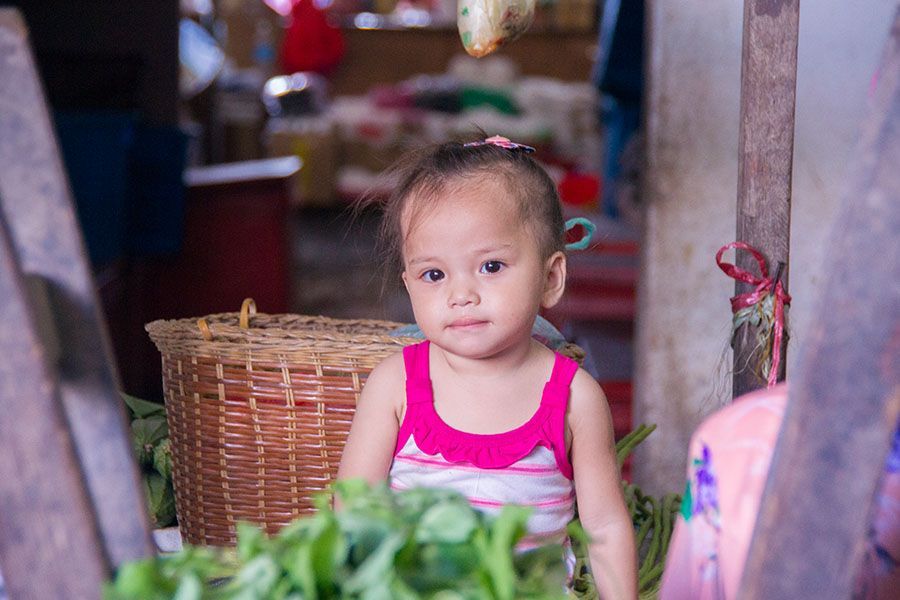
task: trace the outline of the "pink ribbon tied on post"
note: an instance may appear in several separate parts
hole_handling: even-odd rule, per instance
[[[786,291],[781,281],[781,271],[784,266],[781,262],[775,276],[770,278],[765,258],[760,252],[745,242],[732,242],[719,249],[716,255],[716,263],[725,274],[736,280],[755,286],[753,291],[747,293],[735,295],[730,299],[733,313],[757,304],[772,293],[774,304],[772,362],[767,378],[767,388],[776,385],[781,357],[781,346],[784,328],[784,306],[790,304],[792,298]],[[722,254],[731,248],[748,251],[753,256],[759,267],[761,278],[732,264],[722,261]]]

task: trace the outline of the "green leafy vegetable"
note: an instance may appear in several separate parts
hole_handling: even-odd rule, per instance
[[[120,394],[124,401],[136,418],[143,418],[156,415],[160,415],[165,416],[165,412],[164,405],[156,402],[147,401],[122,392]]]
[[[153,458],[152,463],[157,472],[170,482],[172,477],[172,466],[171,443],[168,437],[160,440],[153,451]]]
[[[358,482],[339,482],[335,487],[342,496],[343,510],[335,512],[321,499],[318,513],[291,523],[276,536],[268,537],[251,525],[239,524],[237,552],[188,547],[180,553],[126,565],[104,592],[108,600],[181,597],[210,600],[267,599],[453,600],[564,599],[565,575],[560,547],[517,553],[513,550],[524,532],[529,510],[511,506],[494,519],[472,509],[463,496],[442,490],[413,490],[395,493],[383,486],[372,488]]]
[[[593,600],[599,598],[587,561],[587,538],[576,519],[568,527],[577,559],[571,595],[565,596],[566,573],[560,546],[549,546],[523,553],[513,551],[525,531],[529,510],[509,505],[494,519],[472,509],[464,497],[449,490],[414,489],[393,494],[385,485],[372,488],[361,480],[336,481],[334,491],[341,497],[343,509],[335,513],[325,495],[316,498],[317,513],[286,525],[277,536],[269,537],[253,525],[238,523],[237,549],[185,548],[182,552],[125,565],[105,590],[107,600],[161,599],[234,600],[253,599],[294,600],[327,599],[391,600],[550,600],[568,597]],[[646,495],[636,486],[623,482],[624,493],[633,521],[639,557],[639,599],[651,600],[657,597],[669,541],[681,498],[673,493],[657,499]],[[165,501],[172,488],[164,471],[172,471],[167,438],[155,441],[150,472],[146,475],[148,500],[154,514],[174,513],[174,505]],[[617,458],[621,466],[631,451],[656,428],[641,425],[617,444]],[[147,425],[148,440],[159,432]],[[151,412],[141,419],[160,416]]]
[[[157,527],[166,527],[174,524],[176,520],[174,492],[172,481],[172,468],[171,447],[164,405],[121,393],[122,398],[132,413],[131,429],[134,452],[140,468],[152,523]],[[187,585],[183,594],[188,594],[193,587],[192,583]]]
[[[143,478],[143,483],[150,513],[156,527],[163,527],[174,521],[175,515],[174,493],[171,487],[171,482],[158,473],[150,473]]]

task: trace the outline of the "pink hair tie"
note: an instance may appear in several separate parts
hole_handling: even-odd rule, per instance
[[[465,143],[463,147],[477,147],[487,145],[491,145],[513,151],[520,150],[526,153],[531,153],[535,152],[535,148],[527,145],[515,143],[504,137],[496,135],[480,141]]]

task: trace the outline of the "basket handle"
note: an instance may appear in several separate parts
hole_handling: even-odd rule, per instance
[[[242,329],[249,329],[249,320],[250,316],[255,315],[257,311],[256,304],[253,298],[247,298],[243,300],[240,312],[239,325]]]
[[[212,333],[208,324],[205,318],[198,318],[197,321],[197,325],[199,329],[201,334],[205,341],[211,341],[213,337]]]
[[[243,329],[248,329],[250,317],[256,314],[257,310],[255,301],[251,298],[246,298],[242,303],[239,318],[239,326]],[[197,325],[204,340],[209,341],[213,340],[213,335],[206,318],[198,318]]]

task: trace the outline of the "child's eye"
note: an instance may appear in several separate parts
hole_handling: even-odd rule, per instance
[[[444,274],[441,270],[435,269],[431,269],[424,272],[421,276],[424,281],[433,283],[441,280],[444,278]]]
[[[499,272],[505,265],[499,261],[486,261],[481,267],[480,272],[483,273],[491,274]]]

